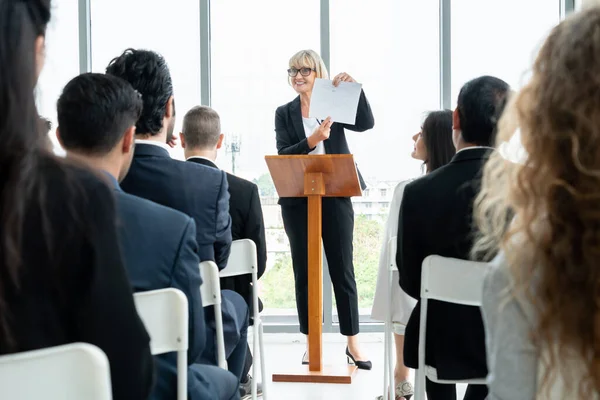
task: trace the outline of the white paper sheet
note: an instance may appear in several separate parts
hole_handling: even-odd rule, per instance
[[[314,84],[310,102],[309,117],[324,120],[329,116],[334,122],[350,124],[355,124],[358,104],[362,85],[358,83],[344,82],[340,82],[338,87],[334,87],[331,80],[316,78]]]

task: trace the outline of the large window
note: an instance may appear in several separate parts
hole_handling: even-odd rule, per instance
[[[440,49],[441,36],[439,0],[402,1],[398,0],[307,0],[300,2],[293,0],[208,0],[209,19],[200,15],[206,2],[197,0],[177,0],[166,6],[164,2],[133,0],[91,0],[91,55],[93,72],[104,72],[108,62],[129,47],[155,50],[165,56],[174,80],[177,113],[176,134],[187,110],[201,101],[201,82],[210,88],[210,105],[220,114],[225,141],[217,160],[219,167],[258,183],[266,226],[269,272],[258,284],[265,307],[266,321],[276,324],[296,322],[294,282],[288,241],[284,231],[276,193],[264,159],[266,154],[276,154],[274,123],[275,109],[295,98],[296,94],[287,82],[288,59],[298,50],[309,49],[328,52],[325,58],[330,60],[330,76],[346,71],[362,84],[375,116],[375,128],[363,133],[347,132],[348,143],[368,186],[361,197],[353,198],[355,214],[355,267],[362,321],[369,315],[374,292],[382,230],[395,187],[400,182],[422,174],[421,163],[409,157],[413,148],[412,135],[418,131],[427,112],[441,107],[440,64],[445,68],[450,64],[450,76],[443,75],[443,88],[449,87],[452,108],[462,84],[471,79],[486,74],[499,76],[517,90],[527,81],[529,69],[540,46],[550,30],[560,21],[561,4],[571,7],[572,2],[557,0],[451,0],[449,9],[442,9],[444,21],[450,21],[450,46]],[[48,34],[48,64],[40,80],[37,93],[41,113],[55,122],[55,101],[65,83],[78,73],[77,1],[73,0],[54,0],[54,20]],[[333,301],[330,288],[324,285],[325,331],[330,330],[336,318],[329,308]],[[210,65],[201,65],[202,42],[210,45]],[[183,158],[182,148],[172,150],[172,157]],[[210,38],[200,38],[200,32],[210,32]],[[321,50],[321,42],[330,45]],[[328,13],[320,12],[328,5]]]
[[[179,0],[171,2],[126,0],[92,0],[91,5],[92,31],[92,68],[94,72],[104,72],[109,62],[128,48],[147,49],[155,51],[164,56],[169,66],[173,80],[177,118],[175,133],[179,133],[184,113],[192,107],[200,104],[200,35],[199,20],[200,16],[198,0]],[[172,156],[182,159],[183,153],[180,147],[172,150]]]
[[[40,115],[52,121],[52,130],[49,134],[56,153],[63,154],[56,138],[55,131],[57,123],[56,102],[66,83],[79,74],[78,10],[77,2],[69,0],[53,0],[52,19],[47,29],[46,38],[46,60],[44,68],[39,78],[36,90],[36,96]]]
[[[280,209],[264,158],[268,154],[276,154],[274,122],[276,108],[292,100],[296,95],[287,82],[288,59],[297,51],[310,48],[319,51],[320,40],[319,15],[319,0],[294,1],[268,0],[257,3],[245,0],[220,0],[211,2],[211,80],[212,106],[221,116],[222,129],[227,141],[216,162],[223,168],[258,183],[260,191],[266,227],[268,255],[268,275],[259,281],[266,314],[295,314],[295,299],[294,282],[288,241],[283,229]]]
[[[364,196],[353,199],[355,211],[354,262],[362,318],[369,316],[374,294],[383,226],[388,210],[386,206],[390,201],[395,185],[403,180],[417,177],[420,172],[420,163],[410,157],[413,146],[411,136],[418,132],[426,112],[439,109],[439,38],[438,0],[424,0],[412,2],[409,8],[405,2],[394,0],[365,1],[361,0],[330,0],[331,38],[331,78],[340,72],[347,72],[362,85],[373,111],[375,122],[375,128],[364,133],[346,132],[351,150],[370,189]]]
[[[470,0],[453,0],[451,13],[452,89],[452,102],[455,104],[461,86],[469,80],[482,75],[493,75],[505,80],[515,89],[520,88],[527,80],[529,72],[538,50],[550,31],[560,21],[560,11],[559,2],[544,0],[498,0],[492,1]]]

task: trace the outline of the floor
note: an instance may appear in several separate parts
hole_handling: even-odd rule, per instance
[[[353,379],[353,383],[348,385],[336,384],[277,383],[271,381],[271,374],[277,372],[284,372],[287,366],[299,364],[305,349],[304,336],[299,334],[265,334],[264,340],[265,344],[268,393],[269,400],[371,400],[382,394],[383,386],[383,334],[361,334],[362,349],[370,358],[373,363],[373,369],[369,371],[358,370]],[[345,340],[340,334],[323,334],[323,356],[325,365],[335,365],[342,366],[346,364],[345,349]],[[465,387],[459,384],[458,391],[458,399],[463,399]],[[258,362],[256,375],[260,376],[260,370]],[[415,380],[413,374],[410,380]]]

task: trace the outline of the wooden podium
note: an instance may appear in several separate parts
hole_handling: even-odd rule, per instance
[[[266,156],[265,158],[279,197],[308,197],[308,326],[309,330],[308,339],[309,365],[301,365],[300,360],[291,360],[290,370],[279,374],[273,374],[273,382],[347,383],[351,383],[356,367],[344,365],[339,367],[331,366],[324,367],[322,361],[322,314],[323,310],[322,293],[322,197],[344,197],[361,196],[362,192],[355,163],[352,155],[302,155]]]

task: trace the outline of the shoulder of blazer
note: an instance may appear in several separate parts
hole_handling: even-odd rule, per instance
[[[299,103],[300,101],[300,97],[299,95],[294,98],[294,99],[287,103],[278,107],[276,110],[276,114],[287,113],[288,113],[295,104],[293,103]]]

